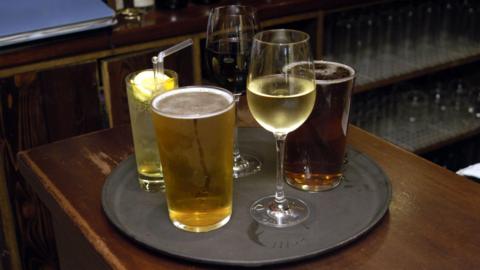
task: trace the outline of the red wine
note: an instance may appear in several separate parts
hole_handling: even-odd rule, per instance
[[[250,58],[250,52],[251,40],[246,40],[238,41],[238,39],[222,39],[209,44],[206,49],[205,55],[208,72],[212,81],[229,90],[236,94],[241,94],[245,92],[246,88],[246,79],[248,71],[248,66]]]

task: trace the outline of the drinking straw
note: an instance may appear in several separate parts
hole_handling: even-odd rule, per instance
[[[188,39],[186,40],[181,42],[171,47],[159,52],[157,56],[152,57],[152,61],[154,70],[154,76],[156,77],[160,74],[164,74],[164,58],[169,55],[174,53],[187,47],[192,45],[193,43],[192,39]]]
[[[153,56],[152,59],[154,74],[154,78],[155,82],[159,75],[160,74],[164,73],[164,58],[167,56],[194,44],[192,39],[188,39],[181,42],[169,48],[158,53],[158,56]],[[210,180],[210,176],[207,169],[204,158],[204,153],[202,145],[199,139],[199,136],[197,124],[197,118],[193,122],[196,141],[199,147],[198,147],[200,159],[201,164],[205,179],[205,183],[200,195],[204,195],[209,193]]]

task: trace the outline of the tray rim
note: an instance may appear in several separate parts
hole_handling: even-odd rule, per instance
[[[122,227],[121,223],[113,213],[109,213],[107,205],[106,193],[108,192],[107,188],[109,179],[116,173],[121,170],[123,164],[130,163],[135,164],[134,158],[134,154],[130,155],[119,163],[117,165],[106,178],[102,190],[102,210],[106,215],[108,220],[118,231],[129,239],[138,244],[142,247],[157,253],[169,256],[174,258],[197,263],[224,266],[256,267],[261,266],[275,265],[296,262],[336,251],[366,235],[370,231],[374,229],[386,215],[389,210],[389,206],[392,200],[393,189],[389,178],[383,169],[371,158],[366,154],[355,149],[351,145],[347,145],[348,150],[356,153],[364,158],[370,163],[375,165],[375,167],[384,177],[386,190],[385,197],[385,201],[379,211],[371,218],[366,226],[350,237],[344,239],[331,247],[325,249],[312,251],[299,256],[292,256],[287,258],[255,260],[254,262],[245,262],[245,260],[233,260],[223,261],[207,258],[199,258],[186,256],[154,247],[137,238],[134,234]]]

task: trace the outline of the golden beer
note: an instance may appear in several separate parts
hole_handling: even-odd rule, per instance
[[[233,166],[233,148],[235,116],[234,97],[230,92],[217,87],[192,86],[161,94],[152,101],[153,121],[157,137],[159,150],[162,161],[169,215],[173,224],[180,229],[196,232],[206,232],[220,227],[227,223],[230,218],[232,210]]]

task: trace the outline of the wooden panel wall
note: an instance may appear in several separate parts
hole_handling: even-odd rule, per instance
[[[44,102],[43,107],[48,135],[48,140],[53,141],[96,130],[101,128],[102,118],[98,92],[98,74],[96,61],[92,61],[83,64],[67,66],[59,69],[45,71],[38,74],[38,79],[41,95]]]
[[[5,173],[5,181],[8,188],[17,227],[18,243],[24,269],[58,269],[58,263],[54,236],[50,218],[50,214],[19,174],[17,168],[15,155],[19,151],[102,128],[102,115],[98,89],[98,72],[96,60],[45,70],[17,74],[13,76],[0,79],[0,140],[5,142],[6,167],[1,169],[1,173]]]
[[[7,156],[6,145],[4,141],[0,140],[0,269],[11,270],[21,270],[21,264],[18,246],[17,243],[16,225],[13,212],[12,201],[10,196],[12,188],[7,181],[6,176],[6,167],[9,160]]]

